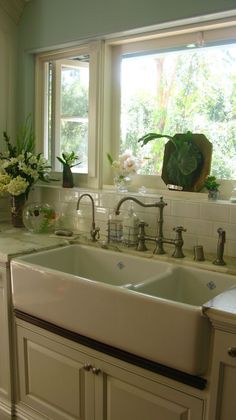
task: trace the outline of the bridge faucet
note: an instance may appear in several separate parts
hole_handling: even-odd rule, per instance
[[[226,232],[222,228],[218,228],[217,230],[218,234],[217,253],[217,257],[213,262],[214,265],[226,265],[225,261],[223,259],[224,250],[224,246],[226,239]]]
[[[77,204],[77,210],[79,210],[79,208],[80,202],[83,197],[87,197],[90,198],[92,206],[92,221],[90,233],[91,239],[94,242],[98,240],[99,238],[99,234],[100,228],[95,226],[95,205],[93,197],[89,194],[87,193],[83,193],[79,198]]]
[[[184,256],[182,249],[183,243],[182,232],[186,230],[182,226],[178,226],[174,229],[176,233],[176,239],[170,239],[164,238],[163,229],[164,220],[163,215],[164,207],[168,204],[163,200],[163,196],[159,198],[161,199],[157,202],[146,204],[142,202],[136,198],[131,196],[128,196],[121,199],[116,206],[115,213],[119,215],[121,206],[124,202],[129,200],[133,201],[139,205],[143,207],[157,207],[159,210],[159,215],[157,221],[157,233],[156,237],[147,236],[145,232],[145,227],[148,225],[142,220],[139,225],[140,230],[138,237],[139,241],[137,247],[137,251],[146,251],[147,249],[145,242],[147,240],[154,241],[156,245],[154,252],[154,254],[165,254],[165,251],[163,247],[163,243],[173,244],[175,247],[174,253],[171,255],[176,258],[183,258]]]

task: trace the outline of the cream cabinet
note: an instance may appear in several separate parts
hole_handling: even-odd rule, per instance
[[[214,319],[213,324],[215,328],[215,332],[213,352],[211,382],[210,405],[209,420],[236,420],[236,323],[227,322],[227,323]]]
[[[140,368],[58,336],[21,320],[17,319],[18,386],[16,406],[17,419],[42,419],[47,418],[55,420],[156,420],[204,420],[205,402],[200,396],[185,392],[175,389],[171,380],[169,387],[167,378],[161,384],[160,376],[146,371]]]
[[[8,288],[9,283],[8,276],[8,272],[5,265],[0,265],[0,332],[1,336],[0,340],[1,344],[0,351],[0,419],[10,419],[11,411],[11,398],[12,400],[11,391],[11,362],[10,357],[10,326],[9,315],[10,307],[9,303],[10,295]]]

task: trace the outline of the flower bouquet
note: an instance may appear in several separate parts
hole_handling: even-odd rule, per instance
[[[22,210],[31,188],[38,180],[49,182],[49,175],[50,167],[48,163],[41,153],[37,154],[38,155],[33,154],[34,141],[34,137],[29,119],[27,118],[26,123],[17,139],[17,143],[16,146],[12,146],[10,139],[5,131],[3,135],[8,151],[0,153],[0,193],[9,193],[11,197],[11,202],[12,222],[15,227],[19,227],[23,226],[22,215]]]
[[[113,160],[113,159],[109,153],[107,153],[107,156],[112,168],[113,168],[114,174],[114,183],[119,192],[127,192],[128,190],[128,185],[130,182],[132,174],[133,175],[137,173],[138,169],[140,169],[141,165],[140,160],[134,157],[133,156],[130,150],[126,150],[123,154],[119,156],[118,160]]]

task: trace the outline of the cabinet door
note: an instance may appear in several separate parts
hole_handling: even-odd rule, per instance
[[[97,362],[101,370],[99,374],[95,376],[95,385],[96,389],[102,389],[103,395],[98,396],[95,412],[97,415],[94,419],[99,420],[167,420],[199,420],[203,419],[203,400],[190,396],[178,391],[112,365],[102,365]],[[98,386],[99,381],[103,382],[103,388]]]
[[[60,343],[55,342],[48,338],[18,326],[17,331],[18,354],[19,374],[19,401],[51,419],[62,420],[94,420],[94,375],[84,369],[87,363],[87,358],[85,354],[77,351]]]
[[[236,420],[236,334],[216,330],[215,335],[214,350],[214,354],[212,368],[211,388],[210,409],[209,419],[220,420]]]

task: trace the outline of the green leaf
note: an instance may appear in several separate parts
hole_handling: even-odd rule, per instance
[[[110,154],[108,153],[107,152],[107,157],[108,159],[110,164],[112,165],[113,164],[113,160]]]
[[[175,143],[172,136],[161,134],[153,133],[149,133],[138,139],[138,142],[142,142],[141,147],[142,147],[148,143],[148,142],[153,140],[155,139],[168,138],[174,145]]]
[[[56,158],[60,161],[60,164],[61,162],[64,166],[65,162],[61,157],[57,156]]]

